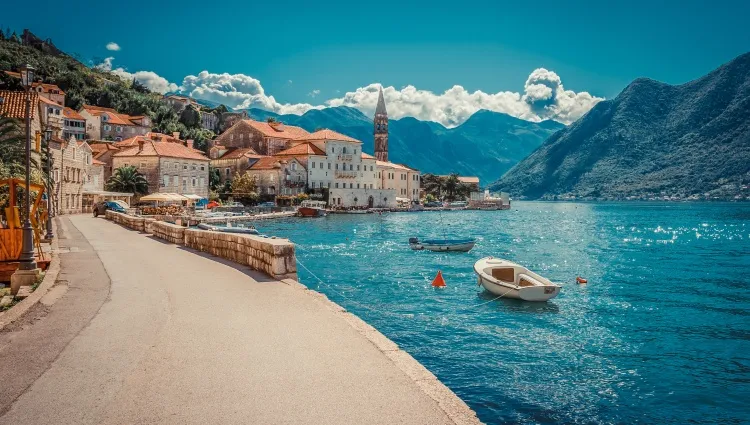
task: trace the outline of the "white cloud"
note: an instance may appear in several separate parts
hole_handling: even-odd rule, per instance
[[[299,104],[282,104],[276,101],[274,97],[266,94],[259,80],[243,74],[217,74],[203,71],[196,75],[189,75],[184,78],[180,89],[183,93],[193,97],[221,103],[236,109],[259,108],[282,114],[296,114],[300,115],[311,109],[321,109],[325,106],[315,106],[303,103]]]
[[[115,42],[111,42],[106,45],[106,49],[110,51],[119,51],[121,50],[120,46],[116,43]]]
[[[560,78],[555,72],[539,67],[529,75],[525,83],[523,92],[503,91],[495,93],[486,93],[480,90],[470,92],[460,85],[455,85],[442,93],[419,89],[412,85],[408,85],[398,90],[391,86],[383,88],[389,117],[397,119],[408,116],[440,123],[448,127],[454,127],[461,124],[477,111],[483,109],[504,113],[522,119],[536,122],[548,119],[569,124],[581,117],[603,98],[594,96],[587,92],[576,92],[565,89]],[[113,69],[113,57],[108,57],[97,68],[109,71],[127,80],[135,78],[154,91],[161,93],[178,90],[190,96],[224,104],[235,109],[259,108],[282,114],[302,114],[312,109],[340,106],[354,107],[367,115],[373,115],[376,106],[380,84],[374,83],[343,94],[317,105],[306,103],[279,103],[273,96],[266,93],[259,80],[245,74],[211,73],[205,70],[196,75],[187,75],[179,86],[150,71],[129,72],[121,68]],[[307,94],[313,99],[321,93],[317,89]]]
[[[523,94],[509,91],[494,93],[486,93],[480,90],[470,92],[460,85],[456,85],[441,94],[418,89],[411,84],[397,91],[394,87],[383,87],[389,117],[398,118],[409,116],[420,119],[438,122],[448,127],[454,127],[462,123],[478,110],[483,109],[499,112],[530,121],[539,121],[551,119],[568,124],[578,119],[603,98],[593,96],[586,92],[577,93],[563,88],[560,77],[554,72],[539,67],[528,76]],[[379,84],[371,84],[346,93],[341,97],[328,100],[326,104],[330,106],[349,106],[354,107],[369,115],[373,114],[377,103]]]
[[[175,84],[170,82],[166,79],[151,71],[139,71],[131,73],[121,67],[113,69],[113,65],[114,57],[106,57],[103,62],[94,67],[100,70],[110,72],[115,75],[116,75],[125,81],[129,82],[135,79],[146,86],[152,91],[163,94],[172,91],[176,91],[179,87]]]

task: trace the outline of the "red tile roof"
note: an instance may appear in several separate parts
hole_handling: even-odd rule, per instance
[[[251,148],[228,148],[227,152],[224,153],[219,159],[238,159],[244,157],[256,157],[260,158],[261,157],[256,151]]]
[[[307,131],[299,127],[287,125],[280,123],[274,124],[270,124],[266,122],[260,122],[249,119],[242,120],[262,133],[264,136],[285,139],[294,139],[309,134]]]
[[[361,154],[361,158],[364,159],[375,159],[375,157],[366,153],[362,152]]]
[[[303,142],[292,147],[277,153],[276,156],[298,156],[321,155],[325,155],[325,152],[310,142]]]
[[[209,161],[209,158],[179,143],[168,143],[156,142],[149,139],[145,139],[143,145],[143,150],[140,152],[140,146],[133,146],[115,154],[114,157],[142,157],[147,156],[168,157]]]
[[[376,161],[377,166],[391,168],[406,171],[417,171],[419,170],[412,169],[402,164],[398,164],[391,162]]]
[[[42,93],[49,93],[52,91],[58,91],[58,93],[53,93],[56,94],[65,95],[65,92],[56,85],[54,84],[49,84],[43,83],[36,82],[32,83],[32,88],[36,88],[40,86],[43,88]],[[19,73],[19,77],[20,79],[20,75]]]
[[[109,151],[119,151],[120,149],[113,144],[115,143],[109,142],[105,142],[103,143],[90,143],[90,146],[93,152],[98,153],[96,154],[103,153]]]
[[[2,90],[0,93],[0,98],[4,99],[0,106],[0,115],[11,118],[16,118],[20,119],[25,118],[25,105],[26,93],[22,91],[10,91]],[[37,92],[30,92],[31,104],[32,105],[31,110],[32,120],[36,116],[39,97]]]
[[[67,107],[65,107],[63,111],[63,115],[67,118],[77,120],[85,121],[85,118],[82,116],[76,111],[71,108]]]
[[[92,163],[95,165],[99,165],[103,166],[106,165],[105,163],[96,159],[92,159]]]
[[[271,170],[276,169],[281,167],[281,161],[285,161],[283,159],[267,156],[262,157],[249,168],[255,170]]]
[[[45,96],[39,95],[39,101],[46,104],[58,107],[63,107],[57,102],[53,101]]]
[[[327,129],[323,129],[310,134],[305,135],[297,138],[295,140],[300,141],[329,140],[346,141],[350,142],[363,143],[358,140],[334,131]]]
[[[91,114],[95,116],[99,116],[104,115],[107,117],[106,123],[114,125],[128,126],[132,126],[137,125],[129,120],[133,119],[138,119],[142,117],[132,117],[126,114],[122,114],[111,108],[101,107],[92,105],[88,105],[84,104],[82,109],[87,110]]]

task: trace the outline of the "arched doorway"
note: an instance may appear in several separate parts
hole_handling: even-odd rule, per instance
[[[374,206],[374,200],[373,196],[369,196],[368,201],[368,208],[373,208]]]

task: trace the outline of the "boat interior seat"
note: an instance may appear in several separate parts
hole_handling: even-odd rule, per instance
[[[519,275],[519,281],[518,286],[522,287],[537,286],[544,286],[543,284],[536,279],[528,275],[521,273]]]
[[[491,273],[492,277],[498,280],[511,283],[514,283],[515,279],[515,272],[513,268],[492,268]]]

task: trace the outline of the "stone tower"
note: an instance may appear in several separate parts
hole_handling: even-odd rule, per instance
[[[379,93],[378,101],[374,118],[374,146],[375,156],[378,161],[388,162],[388,119],[382,88],[381,86]]]

